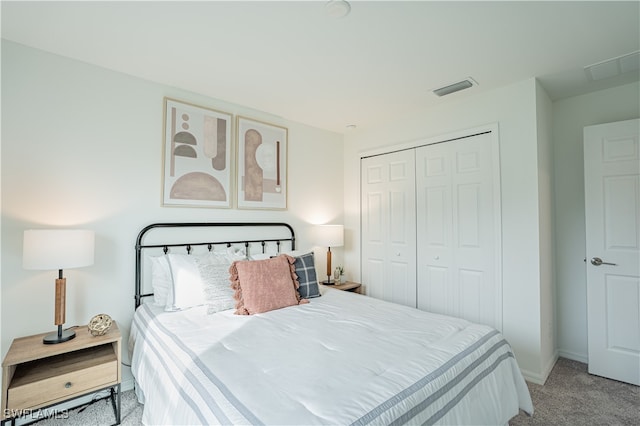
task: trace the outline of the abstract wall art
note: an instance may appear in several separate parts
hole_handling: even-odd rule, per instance
[[[237,208],[256,209],[287,209],[287,144],[288,132],[286,128],[242,117],[237,117],[238,154],[237,159]]]
[[[182,102],[165,97],[164,120],[164,155],[163,206],[188,206],[230,208],[232,204],[232,177],[231,168],[232,138],[231,134],[232,118],[231,114]]]

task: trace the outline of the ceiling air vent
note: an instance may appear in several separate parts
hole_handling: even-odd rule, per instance
[[[468,77],[468,78],[461,81],[450,84],[440,88],[434,89],[433,93],[438,96],[443,96],[469,88],[478,84],[472,78]]]
[[[640,51],[636,51],[625,55],[613,58],[591,65],[584,67],[587,77],[591,82],[616,76],[640,69]]]

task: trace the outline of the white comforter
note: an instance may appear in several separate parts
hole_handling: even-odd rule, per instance
[[[137,384],[138,398],[145,404],[143,418],[144,424],[244,424],[289,425],[432,424],[505,424],[522,409],[529,413],[534,412],[530,396],[509,345],[496,330],[459,319],[429,313],[355,294],[330,289],[307,304],[250,316],[238,316],[229,311],[207,316],[205,306],[168,314],[147,304],[137,309],[131,329],[132,370]]]

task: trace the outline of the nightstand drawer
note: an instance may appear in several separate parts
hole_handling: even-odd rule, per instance
[[[41,359],[18,365],[14,377],[8,389],[7,400],[7,409],[21,409],[36,408],[61,399],[65,399],[81,393],[105,387],[118,382],[118,360],[113,345],[107,344],[50,357],[44,363]]]

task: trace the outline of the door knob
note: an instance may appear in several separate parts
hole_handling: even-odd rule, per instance
[[[606,265],[617,266],[617,264],[613,263],[606,262],[602,261],[602,259],[598,257],[593,257],[591,260],[591,264],[595,266]]]

